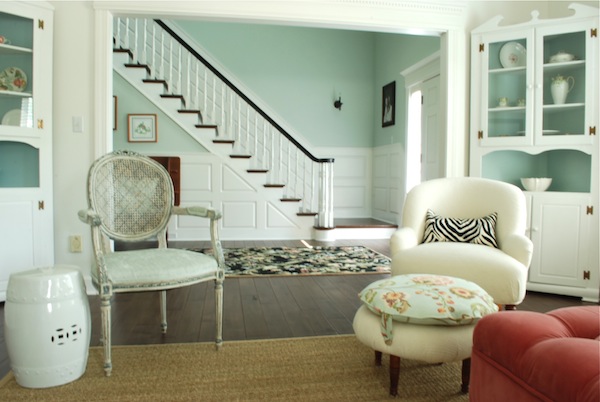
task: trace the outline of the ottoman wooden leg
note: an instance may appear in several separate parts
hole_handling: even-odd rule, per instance
[[[468,358],[463,360],[462,367],[462,380],[461,391],[464,393],[469,393],[470,376],[471,358]]]
[[[382,364],[382,352],[378,351],[375,351],[375,365],[377,366],[381,366]]]
[[[400,369],[400,362],[401,358],[397,356],[390,355],[390,395],[397,396],[398,392],[398,388]]]

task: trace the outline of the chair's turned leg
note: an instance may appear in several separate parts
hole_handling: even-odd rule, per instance
[[[166,292],[167,291],[164,290],[160,291],[160,301],[161,323],[161,329],[163,334],[167,332],[167,321]]]
[[[375,351],[375,365],[377,366],[381,366],[382,364],[382,352],[378,351]]]
[[[461,392],[465,393],[469,393],[470,376],[471,358],[468,358],[463,360],[462,365],[462,379]]]
[[[223,306],[223,278],[219,278],[215,280],[215,293],[216,315],[216,345],[217,351],[221,347],[223,342],[222,335],[222,328]]]
[[[400,357],[396,356],[390,355],[390,395],[397,396],[398,392],[398,388],[400,369]]]
[[[102,296],[101,301],[101,310],[102,332],[102,342],[104,346],[104,370],[106,376],[110,376],[112,371],[111,350],[111,296]]]

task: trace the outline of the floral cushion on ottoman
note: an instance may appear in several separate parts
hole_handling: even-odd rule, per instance
[[[359,297],[369,310],[381,316],[381,330],[386,344],[391,344],[393,339],[392,328],[392,321],[404,322],[412,324],[453,326],[458,325],[471,325],[484,316],[499,310],[490,295],[475,283],[462,279],[448,276],[417,274],[396,276],[377,281],[369,285],[359,293]]]

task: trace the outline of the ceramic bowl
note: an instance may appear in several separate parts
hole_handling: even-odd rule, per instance
[[[525,190],[530,191],[544,191],[548,189],[552,182],[552,178],[521,178],[521,182]]]

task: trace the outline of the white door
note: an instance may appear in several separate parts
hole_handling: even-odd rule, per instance
[[[421,181],[425,181],[436,178],[444,177],[445,157],[445,143],[444,134],[440,127],[440,78],[439,75],[421,83],[422,104],[421,111]]]

